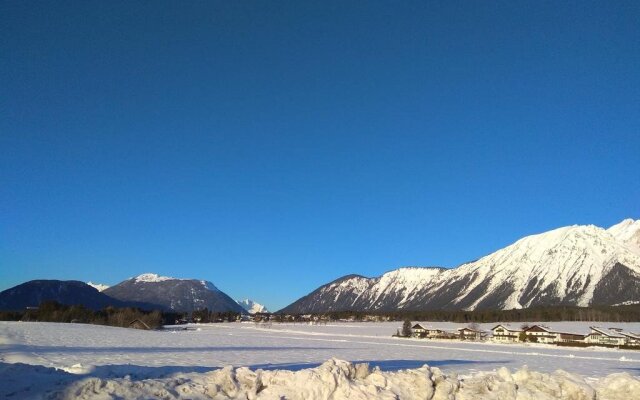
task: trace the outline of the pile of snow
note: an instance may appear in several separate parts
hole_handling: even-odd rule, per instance
[[[534,372],[524,368],[512,374],[504,367],[495,372],[477,374],[464,380],[454,375],[447,376],[440,369],[427,366],[395,372],[384,372],[376,368],[371,369],[367,363],[355,364],[333,358],[318,367],[298,371],[276,370],[252,370],[246,367],[236,368],[228,367],[205,373],[178,374],[165,378],[134,381],[129,377],[114,379],[88,378],[73,383],[61,392],[54,394],[56,399],[156,398],[270,399],[310,400],[317,399],[431,399],[435,400],[458,399],[508,400],[513,399],[551,399],[590,400],[594,399],[623,400],[638,399],[640,395],[640,381],[627,373],[614,373],[591,384],[579,376],[562,371],[549,374]]]
[[[110,287],[109,285],[102,284],[98,283],[94,283],[90,281],[86,283],[88,284],[88,285],[96,289],[101,292]]]
[[[144,273],[134,278],[136,283],[143,282],[159,282],[171,280],[177,280],[177,278],[169,277],[165,276],[161,276],[157,274],[153,273]]]
[[[238,300],[237,303],[250,314],[263,313],[267,313],[269,312],[267,308],[265,306],[254,301],[249,299],[245,299],[243,300]]]

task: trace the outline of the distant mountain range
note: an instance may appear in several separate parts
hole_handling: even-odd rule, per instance
[[[269,313],[269,312],[265,306],[254,301],[249,299],[245,299],[243,300],[238,300],[237,303],[246,311],[250,314],[263,313]]]
[[[478,260],[450,269],[435,267],[403,267],[372,278],[356,275],[348,275],[324,285],[281,310],[281,312],[301,314],[334,311],[359,311],[515,309],[537,306],[564,305],[583,306],[633,304],[640,304],[640,220],[627,219],[607,229],[591,225],[565,227],[526,237]],[[210,282],[203,280],[173,278],[146,273],[111,286],[75,281],[40,280],[31,281],[0,292],[0,310],[21,310],[39,305],[43,300],[54,300],[64,304],[82,304],[95,310],[111,305],[118,307],[128,306],[169,311],[186,312],[206,308],[214,312],[229,311],[243,313],[267,312],[263,306],[248,299],[236,302]]]
[[[346,311],[447,310],[508,309],[555,305],[569,305],[580,306],[630,304],[640,301],[640,220],[627,219],[607,229],[594,226],[570,226],[523,238],[513,244],[477,260],[452,269],[433,267],[405,267],[388,272],[379,277],[369,278],[357,275],[348,275],[324,285],[281,310],[285,313],[318,313],[332,311]]]
[[[155,274],[148,273],[131,278],[111,287],[104,285],[89,284],[79,281],[33,280],[0,292],[0,310],[23,310],[28,307],[37,307],[42,301],[53,300],[63,304],[72,305],[80,304],[92,309],[101,309],[108,306],[121,307],[129,306],[152,310],[157,309],[165,311],[188,312],[205,308],[213,312],[230,312],[247,313],[242,307],[227,295],[218,289],[210,282],[202,280],[180,279],[160,276]]]

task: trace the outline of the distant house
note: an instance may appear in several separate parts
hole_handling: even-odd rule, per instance
[[[582,334],[574,333],[556,332],[556,343],[577,343],[584,342],[586,335]]]
[[[427,328],[418,323],[413,326],[412,327],[412,336],[415,337],[420,338],[424,338],[427,334]]]
[[[130,328],[146,330],[151,330],[151,328],[144,322],[138,319],[136,319],[131,322],[128,327]]]
[[[553,331],[548,327],[541,325],[533,325],[523,331],[528,339],[526,340],[535,341],[541,343],[556,343],[558,339],[558,333]]]
[[[626,345],[631,346],[640,346],[640,334],[632,333],[631,332],[619,331],[619,335],[625,336],[626,340]]]
[[[625,345],[627,341],[627,337],[617,330],[613,329],[609,329],[597,327],[590,327],[591,331],[584,339],[585,343],[607,345],[613,345],[617,346],[621,345]]]
[[[585,335],[577,333],[561,332],[554,330],[547,326],[541,325],[534,325],[523,330],[525,336],[527,341],[550,344],[576,342],[583,342]]]
[[[492,333],[492,337],[494,341],[503,342],[515,342],[519,341],[519,336],[522,330],[513,328],[508,325],[502,324],[496,326],[491,329]]]
[[[463,327],[465,328],[460,328],[456,331],[458,331],[458,337],[463,340],[482,340],[485,338],[486,334],[484,331],[478,330],[473,329],[468,327]]]
[[[454,333],[448,332],[441,329],[428,328],[423,325],[419,323],[412,326],[412,337],[420,338],[439,339],[454,339],[459,337]]]
[[[445,331],[441,329],[427,329],[426,333],[426,337],[428,338],[435,339],[455,339],[456,335],[453,333]]]

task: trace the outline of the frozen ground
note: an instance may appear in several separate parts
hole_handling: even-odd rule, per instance
[[[509,372],[493,372],[489,375],[503,383],[516,378],[525,365],[532,371],[550,374],[559,369],[584,377],[586,382],[595,388],[602,384],[604,375],[626,373],[621,387],[633,387],[640,375],[640,352],[609,349],[560,348],[546,345],[496,344],[390,338],[400,323],[345,323],[324,325],[231,323],[193,326],[198,330],[176,331],[145,331],[77,324],[27,323],[0,322],[0,396],[11,398],[39,398],[69,390],[87,390],[87,377],[106,379],[100,382],[113,391],[122,390],[133,396],[126,388],[147,382],[139,397],[150,396],[144,390],[158,391],[167,386],[174,387],[190,382],[205,382],[214,374],[211,370],[229,365],[255,369],[299,371],[295,374],[280,371],[266,372],[262,375],[264,381],[291,374],[287,379],[302,379],[299,375],[319,370],[299,370],[316,367],[330,359],[335,358],[379,367],[382,371],[371,374],[371,379],[405,379],[404,375],[394,374],[401,369],[417,369],[425,364],[439,369],[446,375],[459,374],[468,384],[483,374],[505,367]],[[218,370],[216,379],[237,380],[238,374],[250,377],[251,370]],[[588,331],[588,323],[560,323],[551,325],[555,328],[573,332]],[[640,324],[616,324],[604,324],[604,326],[618,326],[631,331],[640,331]],[[342,373],[350,383],[349,387],[365,384],[347,373]],[[426,323],[435,327],[453,329],[462,325],[443,323]],[[558,379],[558,375],[543,375],[548,383]],[[269,381],[272,388],[284,385],[283,381]],[[167,392],[167,398],[177,397],[175,390]],[[333,365],[334,370],[343,371],[345,367]],[[188,394],[188,398],[198,398],[196,392]],[[251,386],[255,389],[256,380],[254,373]],[[427,379],[423,369],[420,379]],[[490,328],[495,324],[486,324],[483,328]],[[88,384],[95,389],[96,381]]]

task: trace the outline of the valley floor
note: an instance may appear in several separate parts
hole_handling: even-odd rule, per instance
[[[142,390],[140,398],[156,392],[157,397],[178,398],[181,392],[175,388],[178,382],[206,382],[212,378],[212,369],[228,366],[247,367],[251,369],[300,371],[289,378],[294,381],[307,372],[301,370],[316,367],[332,358],[379,367],[386,383],[405,375],[392,374],[400,369],[414,369],[413,373],[425,364],[437,368],[457,382],[456,375],[468,383],[487,373],[504,380],[525,366],[531,371],[549,374],[545,381],[553,381],[554,371],[559,369],[582,376],[585,383],[597,387],[604,382],[603,377],[613,374],[620,389],[635,387],[640,400],[640,351],[594,348],[561,348],[551,345],[500,344],[391,338],[402,323],[342,323],[322,325],[233,323],[190,326],[190,330],[145,331],[101,326],[73,324],[0,322],[0,398],[64,398],[64,394],[90,398],[99,394],[101,390],[124,393],[121,397],[134,397],[135,392],[127,392],[132,386]],[[245,386],[257,385],[255,375],[242,369],[224,372],[235,377],[216,377],[228,381],[246,375]],[[574,332],[588,330],[589,323],[552,323],[555,327]],[[271,390],[277,386],[272,375],[282,376],[289,373],[273,371],[262,374],[263,383],[271,378]],[[425,323],[430,326],[453,330],[461,324]],[[640,324],[612,324],[633,331],[640,331]],[[210,395],[217,389],[210,388],[200,392]],[[602,398],[618,399],[615,390],[611,396]],[[270,398],[268,390],[262,392],[264,398]],[[195,391],[185,397],[198,398]],[[235,397],[227,392],[219,398]],[[486,324],[481,327],[489,330],[494,324]],[[364,374],[374,381],[380,377]],[[86,378],[102,378],[99,383]],[[260,392],[259,388],[253,387],[254,394]],[[316,398],[324,398],[320,390]],[[359,387],[351,381],[350,387]]]

